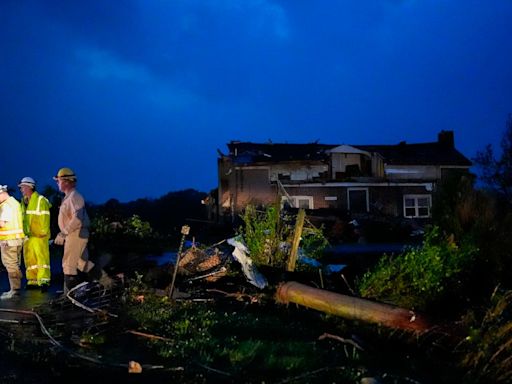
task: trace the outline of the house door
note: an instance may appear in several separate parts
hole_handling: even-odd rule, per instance
[[[369,211],[368,188],[348,188],[348,210],[352,213],[365,213]]]

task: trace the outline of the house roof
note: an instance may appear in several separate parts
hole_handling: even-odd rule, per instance
[[[452,146],[437,142],[414,144],[407,144],[404,142],[396,145],[361,145],[353,146],[369,152],[376,152],[383,156],[385,163],[393,165],[440,165],[463,166],[471,166],[473,163]]]
[[[337,146],[327,151],[330,153],[354,154],[362,154],[367,156],[371,156],[369,152],[359,149],[353,146],[345,145],[347,144],[344,144]]]
[[[385,163],[392,165],[438,165],[470,167],[472,163],[453,146],[453,134],[449,131],[449,141],[442,137],[446,132],[442,131],[437,142],[410,144],[404,142],[394,145],[335,145],[315,143],[303,144],[273,143],[259,143],[232,141],[228,144],[230,158],[234,162],[242,164],[266,162],[267,163],[287,161],[323,161],[328,159],[331,151],[337,152],[356,153],[360,151],[370,153],[378,152],[383,158]]]
[[[241,163],[270,162],[293,161],[321,161],[328,158],[326,151],[337,146],[316,143],[304,144],[272,143],[258,143],[231,141],[228,145],[229,151],[229,155],[234,162]]]

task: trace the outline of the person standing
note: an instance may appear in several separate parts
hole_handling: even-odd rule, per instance
[[[51,205],[47,198],[39,194],[36,190],[36,184],[33,178],[29,177],[24,177],[18,185],[22,194],[21,206],[23,217],[23,226],[24,232],[28,239],[25,242],[23,246],[23,253],[27,283],[27,287],[39,287],[43,292],[47,290],[50,284],[51,271],[50,268],[50,254],[49,250],[50,228],[50,209]]]
[[[58,224],[60,231],[54,239],[54,244],[64,246],[64,252],[62,261],[62,265],[64,276],[64,294],[78,284],[78,271],[84,272],[94,280],[98,280],[101,285],[108,287],[111,285],[112,281],[105,271],[90,261],[87,246],[89,235],[89,229],[90,221],[86,210],[84,197],[76,190],[77,178],[74,172],[69,168],[61,168],[54,178],[58,185],[59,190],[65,194],[59,209]]]
[[[10,287],[9,291],[5,292],[0,295],[0,300],[12,299],[18,296],[21,286],[22,273],[20,267],[21,256],[24,238],[22,215],[20,204],[16,199],[9,195],[7,185],[0,185],[0,238],[1,260],[8,273],[8,278]]]

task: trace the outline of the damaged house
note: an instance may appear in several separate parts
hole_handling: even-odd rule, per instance
[[[453,131],[441,131],[438,135],[438,140],[434,142],[409,144],[404,142],[394,145],[330,145],[315,143],[306,144],[258,143],[232,141],[226,145],[230,152],[225,155],[219,152],[218,165],[218,188],[215,207],[217,217],[232,220],[249,204],[257,205],[268,205],[278,200],[292,207],[312,210],[329,209],[345,213],[351,217],[363,215],[382,215],[429,221],[431,211],[433,195],[440,181],[452,174],[469,173],[471,162],[455,148]]]

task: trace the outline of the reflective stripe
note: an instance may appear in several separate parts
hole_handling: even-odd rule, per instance
[[[43,195],[39,195],[38,197],[38,201],[37,205],[36,210],[28,210],[27,209],[26,214],[41,215],[45,215],[45,214],[49,215],[51,213],[48,211],[41,211],[40,206],[41,206],[41,202],[43,199],[47,200]]]
[[[43,269],[50,269],[50,265],[32,265],[34,266],[27,267],[26,270],[38,269],[42,268],[41,269],[45,268]]]
[[[31,210],[27,210],[26,213],[28,216],[29,214],[36,215],[50,215],[50,211],[39,211]]]
[[[0,229],[0,236],[3,235],[20,234],[24,233],[23,232],[23,230],[18,229],[8,230],[4,230]]]

